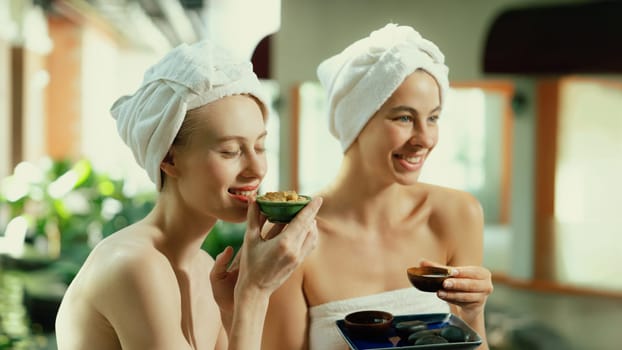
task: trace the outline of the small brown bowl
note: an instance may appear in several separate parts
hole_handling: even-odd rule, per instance
[[[450,277],[450,272],[447,268],[424,266],[422,267],[412,267],[407,269],[407,274],[410,281],[413,286],[422,291],[429,292],[436,292],[442,288],[444,280]]]
[[[393,318],[392,314],[384,311],[370,310],[365,310],[351,313],[345,316],[344,321],[344,325],[353,337],[364,338],[379,338],[387,335],[392,326]]]

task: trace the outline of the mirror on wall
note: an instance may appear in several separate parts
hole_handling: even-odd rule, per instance
[[[479,199],[484,209],[486,224],[495,225],[504,225],[509,223],[509,197],[511,166],[511,123],[512,119],[510,103],[513,90],[511,85],[502,83],[494,84],[458,84],[451,87],[447,105],[440,120],[440,136],[439,143],[431,154],[422,172],[421,181],[468,191]],[[297,183],[299,191],[303,193],[314,193],[326,186],[337,173],[342,156],[341,149],[338,142],[329,132],[325,93],[319,82],[304,82],[295,89],[298,109],[294,111],[294,116],[297,120],[297,136],[291,139],[297,144],[292,148],[298,150],[297,164],[292,164],[293,169],[292,174],[298,174],[292,183]]]

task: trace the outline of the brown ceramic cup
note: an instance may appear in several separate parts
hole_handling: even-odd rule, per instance
[[[435,292],[442,288],[444,280],[450,277],[450,272],[447,268],[426,266],[420,267],[412,267],[407,269],[407,274],[410,281],[413,286],[418,289],[425,292]]]

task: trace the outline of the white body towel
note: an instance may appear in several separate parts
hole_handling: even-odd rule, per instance
[[[389,312],[396,316],[400,315],[434,313],[449,313],[449,305],[437,297],[435,293],[428,293],[422,292],[413,287],[390,291],[372,295],[336,301],[314,306],[309,309],[310,321],[310,350],[343,350],[349,348],[337,329],[336,321],[343,318],[349,313],[362,310],[379,310]]]

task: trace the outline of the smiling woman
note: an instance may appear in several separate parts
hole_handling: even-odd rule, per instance
[[[56,319],[56,335],[60,349],[102,348],[197,349],[258,349],[269,296],[290,274],[315,245],[316,233],[314,218],[322,199],[313,199],[289,225],[273,229],[276,237],[262,240],[260,233],[266,219],[259,212],[254,197],[266,172],[265,140],[268,105],[250,62],[234,57],[226,50],[207,40],[191,45],[184,44],[172,50],[147,70],[142,83],[135,92],[118,98],[111,109],[119,134],[158,191],[155,205],[146,216],[100,241],[93,249],[66,291]],[[243,247],[233,263],[233,248],[228,247],[214,260],[199,248],[218,220],[247,223]]]
[[[318,215],[319,246],[271,299],[264,348],[313,349],[341,349],[344,345],[335,324],[348,313],[358,310],[381,310],[391,313],[408,314],[453,312],[483,337],[481,349],[486,349],[484,306],[492,287],[490,272],[482,266],[483,234],[483,214],[478,200],[467,192],[421,182],[419,178],[429,156],[433,154],[439,139],[439,116],[448,102],[448,69],[439,48],[410,27],[389,23],[318,64],[317,75],[327,95],[327,116],[330,133],[337,139],[343,157],[333,180],[318,192],[325,201]],[[450,266],[451,274],[436,293],[426,293],[412,287],[405,273],[408,266]]]

